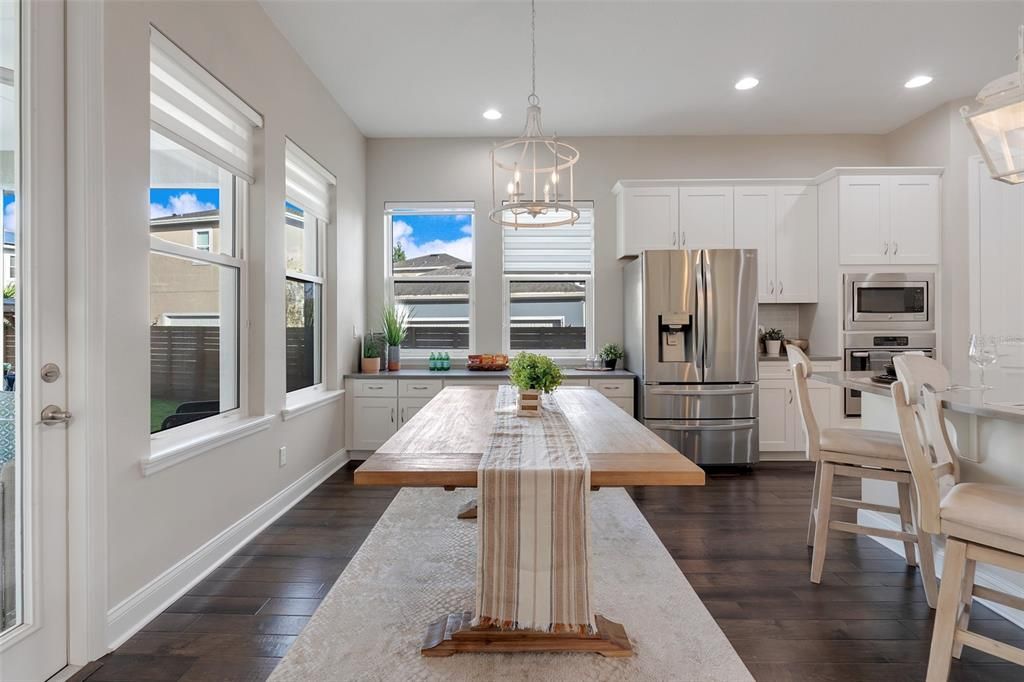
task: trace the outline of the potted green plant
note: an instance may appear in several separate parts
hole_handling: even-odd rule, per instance
[[[380,369],[381,355],[381,345],[377,339],[371,335],[367,335],[364,341],[361,363],[361,371],[365,374],[374,374],[379,373]]]
[[[624,351],[620,345],[614,343],[604,344],[599,353],[604,363],[605,367],[611,370],[615,369],[618,360],[624,358]]]
[[[409,312],[405,307],[389,303],[384,306],[381,315],[381,324],[386,342],[388,346],[387,353],[387,371],[396,371],[400,369],[400,346],[407,336]]]
[[[784,337],[784,332],[777,328],[770,328],[763,334],[763,339],[765,346],[766,354],[770,356],[776,356],[780,354],[781,344]]]
[[[539,416],[541,408],[541,394],[550,393],[562,383],[563,373],[551,358],[537,354],[520,352],[509,363],[509,375],[510,383],[518,388],[517,404],[518,414],[522,416]]]

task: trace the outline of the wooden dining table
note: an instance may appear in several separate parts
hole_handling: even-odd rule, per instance
[[[479,465],[495,425],[496,387],[459,386],[445,388],[354,471],[354,484],[407,487],[476,488]],[[589,459],[592,488],[634,486],[701,486],[706,482],[703,470],[596,390],[588,387],[567,387],[556,389],[555,398],[575,437],[580,451]],[[597,615],[597,633],[589,635],[499,630],[472,626],[470,612],[447,613],[430,625],[420,652],[429,656],[446,656],[461,651],[592,651],[607,656],[629,656],[633,653],[624,626]],[[463,510],[460,518],[472,518],[468,510]]]

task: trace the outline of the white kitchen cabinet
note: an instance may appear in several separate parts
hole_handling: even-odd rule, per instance
[[[679,231],[678,248],[697,249],[734,248],[734,191],[732,186],[680,187],[679,192]]]
[[[790,451],[794,449],[794,441],[792,412],[790,400],[794,397],[792,382],[784,379],[762,379],[758,384],[759,434],[761,451]]]
[[[891,240],[890,257],[893,264],[938,264],[940,259],[939,246],[940,217],[939,212],[939,180],[937,176],[922,175],[918,176],[895,176],[890,179]]]
[[[398,414],[399,427],[403,426],[421,409],[429,403],[430,398],[400,398],[398,402],[399,416]]]
[[[396,432],[398,428],[398,407],[396,398],[358,397],[353,400],[352,450],[375,450]],[[395,384],[394,379],[387,383]]]
[[[743,249],[756,249],[758,253],[758,296],[761,303],[776,303],[775,285],[776,257],[776,234],[775,188],[771,186],[737,186],[734,193],[734,233],[735,247]]]
[[[752,248],[758,250],[758,280],[759,302],[764,303],[786,302],[791,303],[816,302],[818,297],[817,280],[817,231],[818,227],[816,187],[804,186],[783,187],[763,186],[738,186],[735,190],[735,248]]]
[[[938,175],[850,175],[839,177],[839,262],[843,265],[902,264],[937,264],[939,260],[939,220],[940,184]]]
[[[780,303],[799,303],[818,302],[818,224],[817,187],[776,187],[775,204],[776,209],[775,238],[776,255],[774,260],[776,301]]]
[[[625,187],[619,193],[617,201],[618,220],[617,233],[617,257],[638,256],[643,250],[678,248],[679,216],[679,189],[675,187]]]

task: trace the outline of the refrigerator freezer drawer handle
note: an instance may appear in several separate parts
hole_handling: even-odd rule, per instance
[[[650,389],[650,393],[656,395],[685,396],[692,396],[696,397],[705,396],[724,396],[752,394],[755,389],[755,385],[751,384],[742,387],[723,389],[695,389],[659,387]]]
[[[650,426],[648,427],[655,431],[735,431],[752,429],[755,424],[754,420],[740,424],[714,425],[702,425],[694,426],[670,424],[664,425]]]

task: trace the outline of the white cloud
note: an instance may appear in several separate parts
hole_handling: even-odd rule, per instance
[[[441,253],[446,253],[468,262],[472,262],[472,237],[468,236],[449,241],[435,239],[421,244],[417,243],[414,238],[412,225],[400,220],[394,220],[392,227],[394,241],[401,245],[408,259],[430,254]],[[471,235],[471,226],[466,226],[461,229],[464,234]]]
[[[17,222],[16,201],[13,201],[4,207],[3,218],[3,230],[12,232],[16,231]]]
[[[169,196],[167,205],[156,203],[150,203],[150,218],[155,218],[173,215],[181,215],[203,211],[212,210],[217,208],[214,204],[207,202],[202,202],[198,200],[195,194],[188,192],[184,192],[180,194]]]

